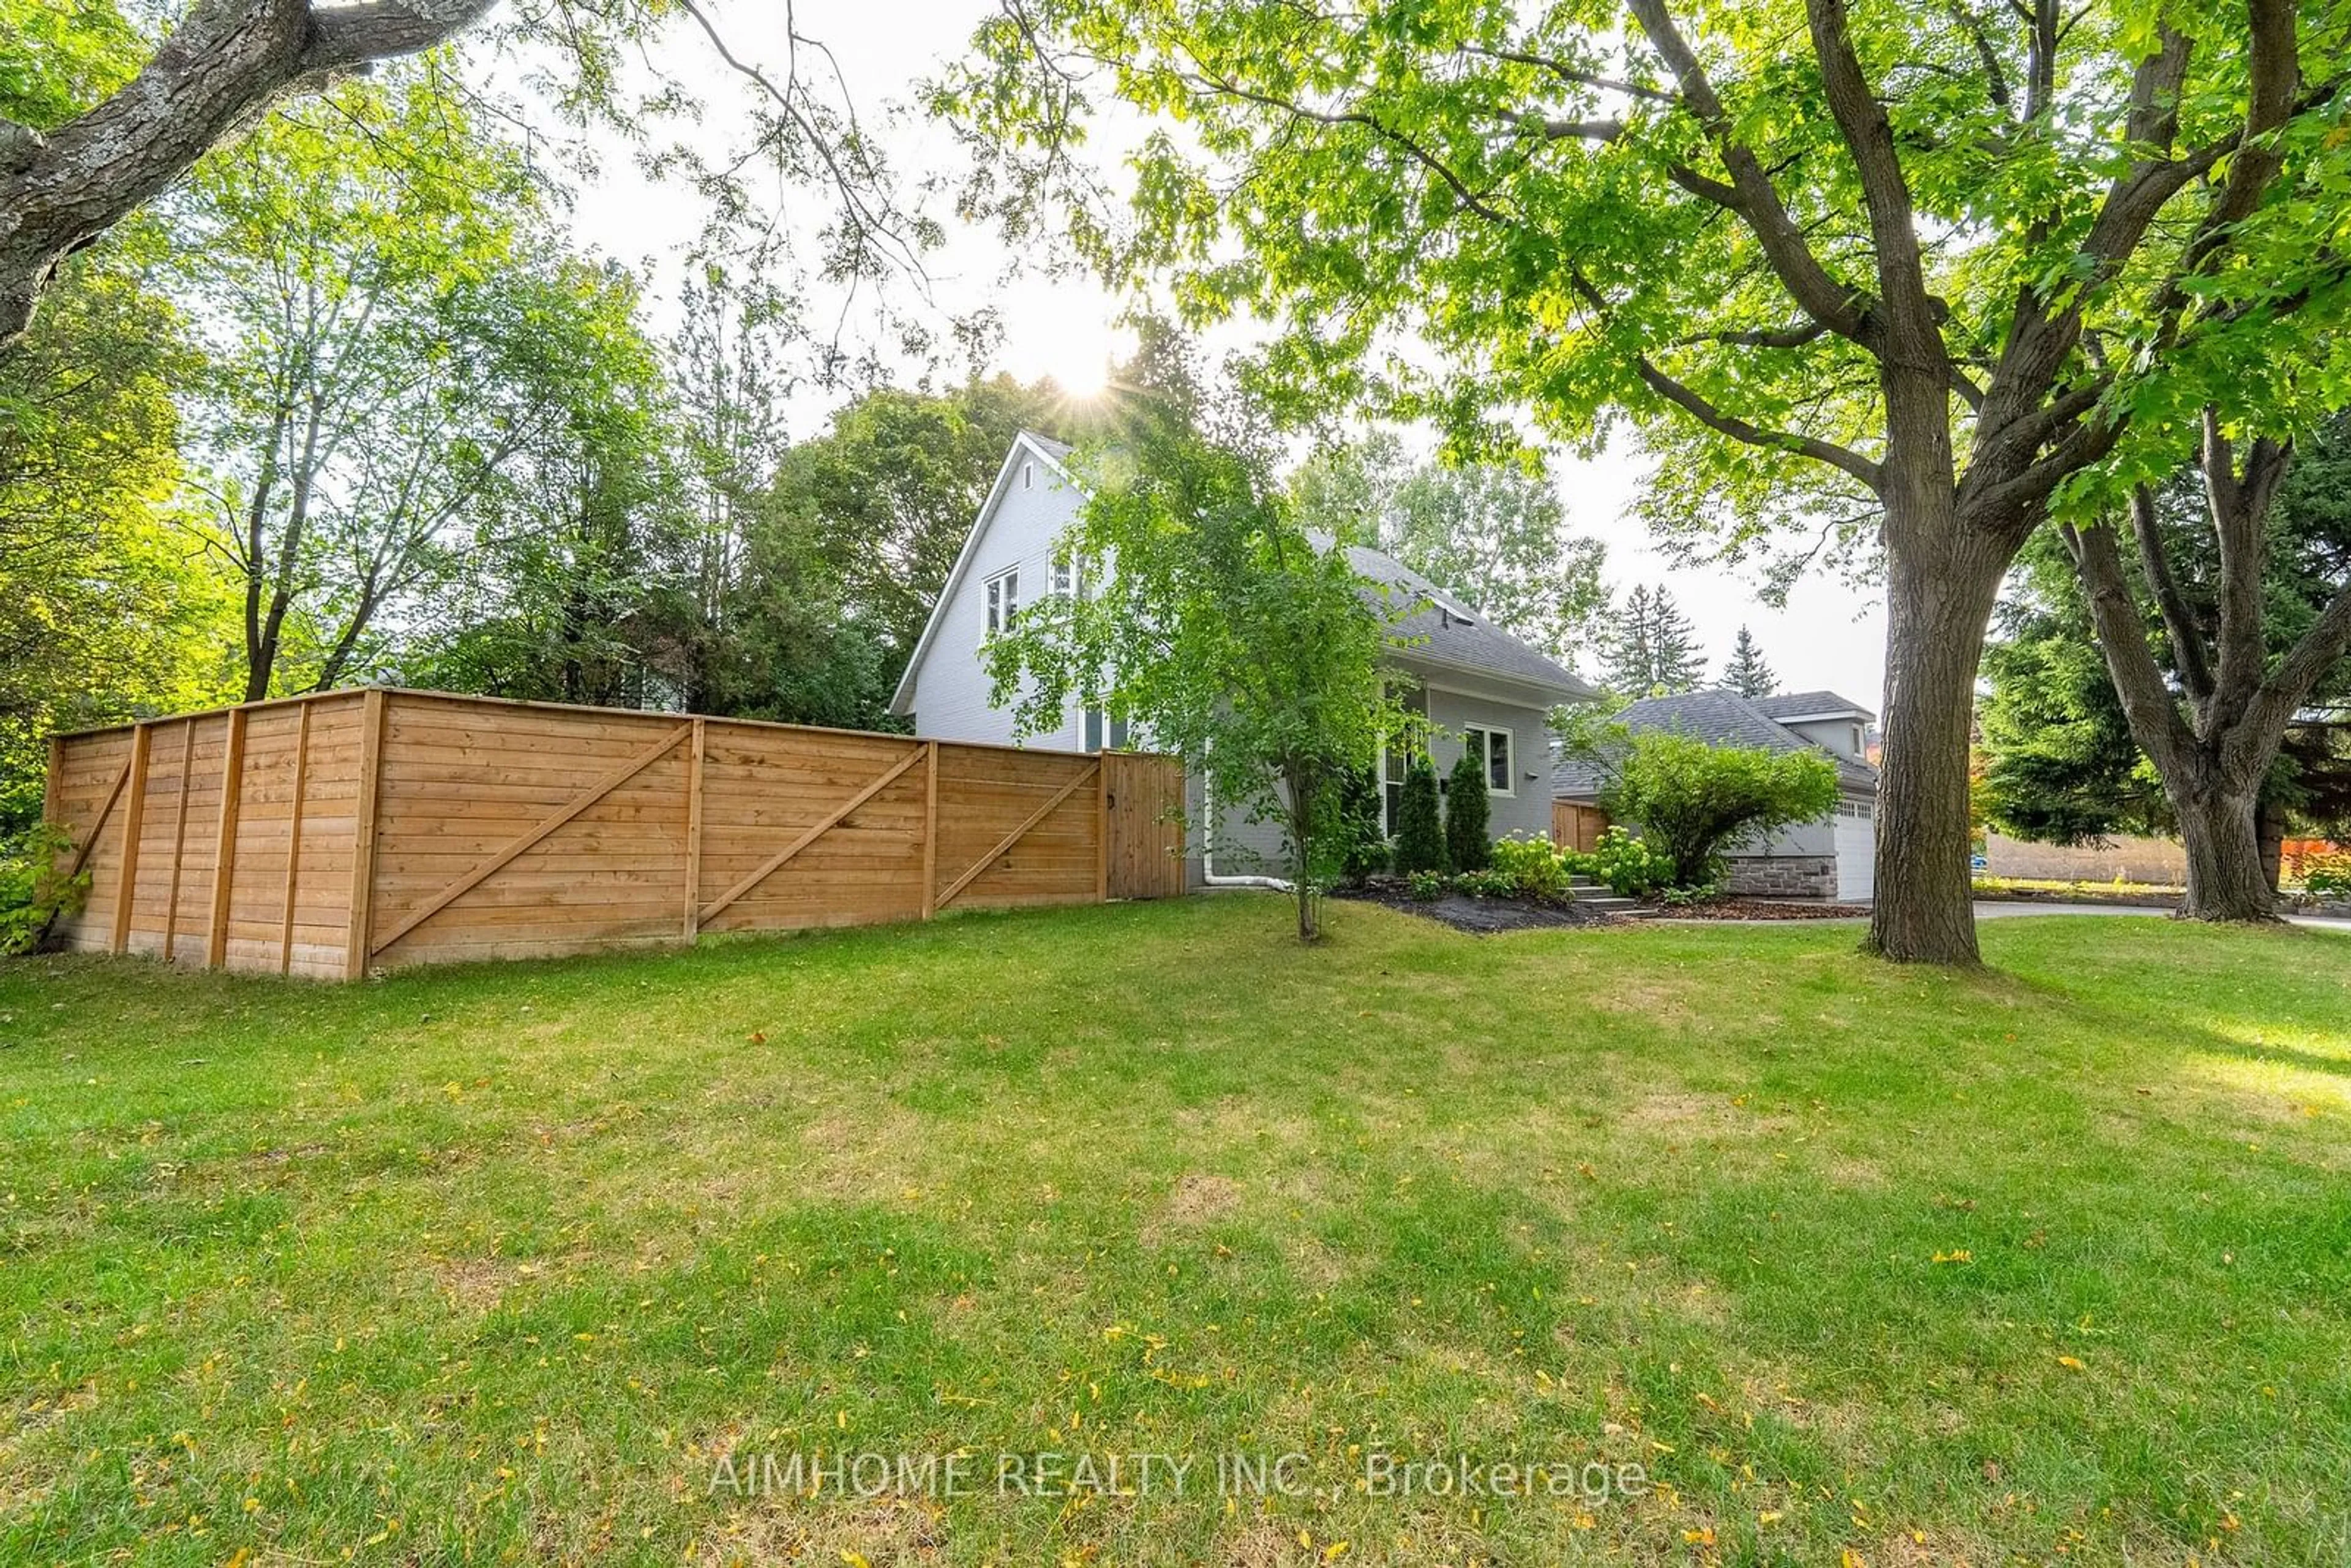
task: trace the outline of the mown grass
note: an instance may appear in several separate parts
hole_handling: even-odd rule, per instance
[[[704,946],[694,953],[412,973],[350,989],[171,973],[138,964],[44,958],[0,969],[0,1560],[183,1562],[1438,1563],[2335,1563],[2351,1560],[2350,937],[2189,929],[2162,920],[2034,919],[1987,924],[1988,977],[1902,971],[1855,956],[1851,928],[1660,927],[1470,937],[1369,906],[1334,907],[1325,947],[1296,949],[1280,901],[1241,896]],[[982,1482],[956,1499],[714,1495],[717,1458],[962,1449]],[[1637,1498],[1375,1496],[1359,1487],[1366,1454],[1642,1466],[1654,1486]],[[1184,1494],[1001,1496],[998,1454],[1194,1456]],[[1210,1467],[1229,1452],[1305,1454],[1306,1495],[1217,1497]]]

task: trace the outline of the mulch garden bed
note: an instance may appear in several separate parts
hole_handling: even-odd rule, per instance
[[[1616,918],[1604,911],[1570,904],[1553,904],[1518,898],[1474,897],[1449,892],[1435,901],[1415,900],[1401,883],[1374,883],[1333,891],[1331,896],[1371,903],[1437,921],[1470,934],[1488,934],[1527,929],[1580,926],[1612,924]]]
[[[1660,917],[1667,918],[1747,921],[1792,921],[1860,918],[1872,913],[1866,904],[1780,901],[1733,896],[1683,906],[1652,904]]]

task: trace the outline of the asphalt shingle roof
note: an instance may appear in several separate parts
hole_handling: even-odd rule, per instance
[[[1763,708],[1766,702],[1793,703],[1831,694],[1799,694],[1797,698],[1750,699],[1724,689],[1655,697],[1632,703],[1615,719],[1634,732],[1656,731],[1685,734],[1709,742],[1783,752],[1813,751],[1828,755],[1837,767],[1840,787],[1848,792],[1875,793],[1878,771],[1864,760],[1825,751],[1773,719]],[[1555,756],[1553,777],[1555,794],[1589,799],[1606,781],[1587,758]],[[1791,714],[1833,711],[1825,706],[1789,706]]]
[[[1595,697],[1596,690],[1563,666],[1489,622],[1479,610],[1467,605],[1421,575],[1381,551],[1352,544],[1346,548],[1349,565],[1361,576],[1391,589],[1391,610],[1405,612],[1390,627],[1395,635],[1411,640],[1411,645],[1399,650],[1398,656],[1408,663],[1417,660],[1469,671],[1488,673],[1551,690],[1562,702]]]
[[[1865,720],[1874,720],[1875,715],[1860,705],[1832,691],[1820,690],[1792,694],[1784,694],[1750,699],[1759,711],[1775,720],[1809,715],[1855,713],[1863,716]]]

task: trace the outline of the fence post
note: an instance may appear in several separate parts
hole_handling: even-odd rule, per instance
[[[920,917],[927,922],[935,915],[938,760],[939,743],[935,739],[926,742],[924,835],[922,859],[922,890]]]
[[[61,802],[65,760],[65,745],[62,737],[52,735],[48,743],[42,814],[42,822],[54,827],[61,827]]]
[[[141,721],[133,728],[125,821],[125,835],[110,947],[117,955],[126,952],[135,893],[152,743],[152,727]]]
[[[379,789],[385,726],[386,695],[381,687],[370,687],[363,693],[353,829],[350,894],[344,978],[363,978],[371,954],[373,870]]]
[[[683,925],[683,939],[690,946],[697,939],[704,807],[704,766],[705,741],[705,720],[698,716],[693,719],[687,770],[687,814]]]
[[[308,751],[314,699],[306,699],[299,704],[297,731],[288,832],[287,865],[284,881],[279,963],[280,975],[290,974],[290,960],[296,920],[297,898],[306,796]]]
[[[175,813],[174,839],[163,934],[162,958],[168,964],[174,958],[179,894],[182,878],[196,719],[192,716],[183,721],[183,742],[179,770],[179,785]]]
[[[1111,787],[1110,781],[1112,753],[1106,749],[1098,756],[1097,775],[1096,824],[1097,845],[1096,866],[1096,899],[1098,903],[1108,903],[1110,883]]]
[[[242,779],[248,710],[241,706],[229,710],[223,762],[222,794],[217,819],[215,849],[204,961],[206,968],[224,966],[235,867],[235,847],[241,808]]]

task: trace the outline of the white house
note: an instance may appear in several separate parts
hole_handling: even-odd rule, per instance
[[[1749,699],[1734,692],[1718,689],[1656,697],[1630,704],[1617,718],[1630,729],[1678,732],[1712,743],[1788,752],[1808,750],[1825,754],[1836,766],[1840,799],[1830,817],[1789,828],[1761,844],[1746,846],[1729,855],[1729,889],[1736,893],[1836,898],[1843,901],[1867,901],[1873,896],[1876,799],[1879,774],[1867,758],[1868,734],[1875,716],[1850,700],[1826,690]],[[1562,756],[1554,768],[1553,786],[1558,800],[1577,804],[1595,803],[1604,779],[1588,759]]]
[[[1415,607],[1395,628],[1411,644],[1394,650],[1391,661],[1415,685],[1407,704],[1426,715],[1434,731],[1430,755],[1442,778],[1468,747],[1485,763],[1493,836],[1550,834],[1552,796],[1548,712],[1562,703],[1589,699],[1596,693],[1570,671],[1486,622],[1482,615],[1380,552],[1349,546],[1349,562],[1363,577],[1392,586],[1393,604]],[[952,570],[894,695],[893,713],[912,718],[918,735],[943,739],[1014,743],[1014,715],[993,706],[982,650],[987,638],[1042,595],[1072,589],[1069,568],[1055,564],[1056,545],[1087,499],[1066,465],[1070,446],[1026,431],[1017,438]],[[1273,824],[1249,822],[1238,805],[1221,809],[1210,832],[1196,777],[1190,787],[1187,834],[1188,881],[1198,886],[1207,876],[1260,875],[1279,870],[1280,833]],[[1128,737],[1115,718],[1074,705],[1058,727],[1027,737],[1027,745],[1087,751],[1146,745],[1148,737]],[[1392,819],[1403,776],[1404,758],[1383,757],[1384,815]]]

